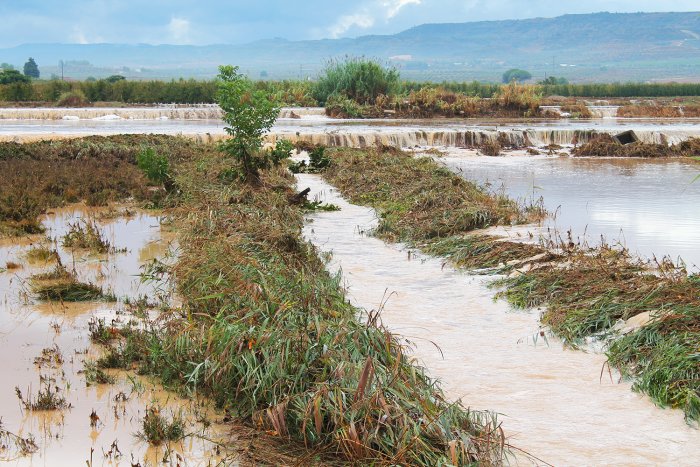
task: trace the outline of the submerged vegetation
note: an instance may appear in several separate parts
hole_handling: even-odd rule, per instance
[[[168,441],[176,441],[185,437],[184,425],[184,421],[181,414],[175,414],[168,418],[161,413],[162,409],[156,405],[148,408],[142,422],[142,431],[138,433],[141,438],[154,445],[158,445]]]

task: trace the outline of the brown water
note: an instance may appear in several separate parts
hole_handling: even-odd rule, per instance
[[[374,210],[349,204],[316,175],[299,175],[298,188],[311,187],[312,195],[340,206],[342,211],[313,214],[304,230],[305,235],[324,252],[332,252],[331,270],[341,270],[352,302],[367,309],[382,309],[381,316],[390,329],[415,343],[415,357],[429,369],[429,373],[441,380],[449,396],[477,409],[490,409],[498,412],[512,444],[552,464],[565,465],[700,465],[700,431],[685,425],[681,411],[659,409],[646,397],[632,392],[628,383],[619,383],[617,375],[608,373],[604,355],[564,349],[560,341],[551,337],[546,340],[539,335],[538,312],[514,312],[503,302],[493,302],[493,292],[485,287],[487,278],[462,274],[436,259],[410,255],[399,245],[390,245],[362,234],[377,225]],[[530,464],[521,454],[513,463]]]
[[[668,255],[674,260],[683,259],[691,270],[697,271],[700,264],[700,182],[691,183],[700,172],[700,163],[680,160],[609,159],[587,158],[507,156],[503,157],[476,157],[472,151],[451,150],[447,156],[438,159],[450,168],[497,191],[503,190],[512,197],[529,200],[542,197],[545,206],[553,215],[545,222],[544,227],[557,230],[564,235],[570,228],[575,238],[584,239],[592,244],[599,244],[602,235],[607,242],[623,244],[635,254],[647,257]]]
[[[12,242],[5,240],[0,245],[0,268],[10,261],[21,264],[22,268],[0,273],[0,345],[3,350],[3,365],[0,383],[0,411],[3,428],[24,437],[33,435],[40,450],[31,456],[17,457],[12,449],[0,452],[0,460],[11,461],[12,465],[51,466],[78,466],[92,458],[93,465],[188,465],[212,465],[232,455],[223,449],[216,455],[217,444],[206,439],[226,441],[227,427],[219,424],[210,404],[203,400],[185,399],[166,391],[149,379],[118,371],[110,372],[117,377],[117,384],[87,386],[82,371],[86,359],[93,360],[100,356],[100,349],[89,342],[88,322],[95,318],[125,322],[131,318],[123,303],[90,302],[77,304],[39,303],[32,298],[27,281],[29,275],[49,269],[53,264],[30,264],[25,257],[31,241]],[[130,217],[98,222],[116,248],[127,248],[128,252],[101,256],[58,248],[62,261],[71,270],[74,266],[80,280],[93,282],[111,290],[120,298],[147,296],[151,301],[162,292],[168,295],[162,284],[142,284],[139,277],[143,263],[156,257],[162,258],[169,248],[158,217],[143,212]],[[147,408],[158,405],[166,415],[181,413],[185,416],[187,437],[182,441],[154,447],[136,437]],[[59,411],[41,412],[22,410],[15,394],[15,385],[26,395],[29,391],[35,394],[40,387],[40,375],[51,377],[72,408]],[[56,211],[43,221],[51,237],[58,238],[66,232],[67,223],[85,215],[85,208]],[[45,348],[58,347],[63,357],[63,364],[37,366],[33,361]],[[90,414],[94,409],[99,419],[95,427],[90,426]],[[109,454],[114,442],[123,455]],[[202,423],[206,418],[214,423],[208,429]],[[30,240],[40,241],[41,236]]]

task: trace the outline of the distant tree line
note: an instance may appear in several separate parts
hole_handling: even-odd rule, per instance
[[[215,103],[218,81],[212,80],[131,81],[120,75],[115,75],[105,79],[91,79],[84,81],[39,80],[30,78],[5,63],[0,68],[0,101],[11,102],[26,102],[30,101],[50,103],[70,102],[74,105],[88,105],[95,102],[110,102],[130,104],[144,104],[167,103],[182,104]],[[379,96],[397,97],[405,96],[423,89],[438,88],[472,97],[491,98],[499,94],[504,85],[499,83],[463,82],[418,82],[401,80],[394,70],[356,60],[347,69],[337,63],[329,63],[329,72],[316,82],[302,81],[258,81],[254,83],[255,89],[265,91],[282,105],[309,106],[324,105],[329,98],[351,100],[360,103],[373,102]],[[589,97],[597,98],[700,96],[700,83],[632,83],[570,84],[561,78],[551,78],[534,85],[537,92],[543,96]]]

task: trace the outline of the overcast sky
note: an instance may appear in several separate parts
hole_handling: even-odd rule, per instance
[[[175,0],[0,0],[0,47],[36,42],[190,44],[241,43],[267,38],[280,37],[292,40],[347,37],[369,34],[391,34],[419,24],[427,23],[551,17],[569,13],[659,11],[700,11],[700,2],[696,0],[413,0],[365,0],[351,1],[317,0],[203,0],[197,1]]]

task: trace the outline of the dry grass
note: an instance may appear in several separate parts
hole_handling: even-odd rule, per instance
[[[136,156],[143,147],[157,146],[173,160],[192,151],[195,143],[178,138],[150,135],[129,135],[125,136],[93,137],[59,141],[45,141],[22,144],[8,142],[0,143],[0,235],[22,235],[40,233],[43,229],[37,218],[48,209],[84,200],[88,205],[103,206],[112,201],[134,198],[149,205],[160,204],[165,194],[158,190],[148,190],[146,177],[136,165]]]
[[[63,246],[66,248],[85,249],[98,254],[107,254],[114,249],[94,220],[90,220],[82,219],[83,220],[68,224],[68,231],[63,238]]]
[[[692,138],[677,145],[655,144],[639,142],[623,145],[618,142],[611,136],[607,134],[600,134],[585,144],[573,149],[572,155],[583,157],[628,157],[651,158],[686,157],[700,157],[700,139],[696,138]]]
[[[680,108],[676,106],[660,105],[624,105],[618,108],[617,117],[632,118],[678,118],[682,116]]]

